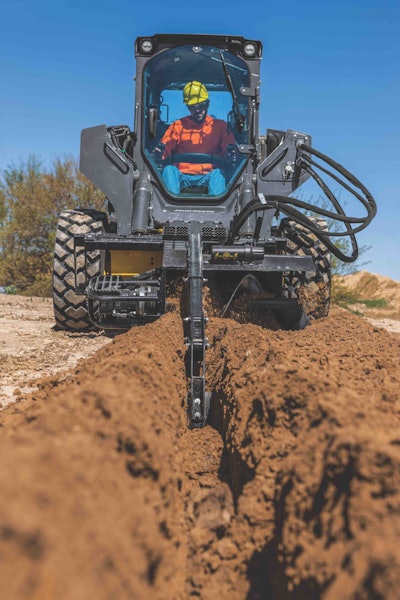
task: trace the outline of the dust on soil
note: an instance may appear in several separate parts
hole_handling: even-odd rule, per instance
[[[35,382],[39,389],[0,412],[0,449],[3,458],[0,473],[0,574],[3,598],[42,600],[130,599],[183,600],[188,598],[241,600],[274,599],[397,599],[400,582],[400,424],[400,339],[354,315],[334,308],[328,317],[299,332],[272,331],[228,319],[210,318],[207,331],[211,346],[207,354],[207,384],[213,392],[210,422],[202,431],[186,429],[184,359],[181,318],[175,310],[154,323],[133,329],[111,340],[98,337],[105,346],[73,368]],[[62,337],[55,354],[89,351],[90,343],[64,348],[70,337],[50,329],[45,335]],[[40,369],[56,368],[49,355],[54,347],[38,341]]]
[[[63,370],[67,370],[75,366],[80,359],[88,357],[103,345],[111,340],[104,335],[96,333],[78,334],[56,330],[52,308],[52,300],[48,298],[29,297],[0,294],[0,403],[4,406],[22,394],[31,391],[36,387],[38,379]]]

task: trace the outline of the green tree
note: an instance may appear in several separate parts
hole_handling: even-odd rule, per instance
[[[372,247],[364,245],[358,247],[358,257],[353,263],[347,263],[342,261],[332,254],[331,256],[332,274],[335,275],[347,275],[358,272],[363,267],[368,264],[369,261],[360,262],[360,258]],[[351,255],[352,251],[351,241],[349,236],[346,235],[342,237],[332,237],[331,239],[337,248],[346,255]],[[313,212],[307,213],[322,218],[327,222],[328,231],[345,233],[345,228],[342,223],[334,219],[330,219]],[[316,207],[326,210],[332,210],[332,207],[328,199],[321,195],[320,195],[314,203]],[[312,203],[312,198],[307,202]]]
[[[17,167],[9,167],[5,169],[0,180],[0,285],[7,286],[13,285],[21,294],[48,296],[52,291],[52,266],[54,245],[58,216],[62,210],[77,208],[104,208],[105,196],[79,172],[77,162],[70,158],[64,160],[56,159],[51,169],[46,171],[35,156],[31,156]]]

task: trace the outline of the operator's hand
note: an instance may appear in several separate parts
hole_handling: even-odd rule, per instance
[[[163,152],[164,150],[165,144],[160,143],[152,150],[151,154],[152,154],[155,161],[155,162],[159,163],[161,161]]]

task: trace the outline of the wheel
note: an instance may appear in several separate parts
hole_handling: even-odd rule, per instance
[[[307,255],[312,257],[315,267],[315,271],[302,274],[298,272],[289,273],[284,276],[284,295],[288,298],[297,298],[304,312],[310,320],[317,319],[327,316],[329,312],[331,289],[331,256],[329,250],[317,236],[302,225],[289,219],[283,219],[280,228],[283,235],[288,238],[287,249],[287,254]],[[308,217],[321,229],[327,231],[328,227],[325,220],[314,217]]]
[[[86,265],[85,261],[85,253],[83,248],[74,249],[74,234],[98,233],[104,230],[103,222],[104,214],[93,210],[67,210],[62,212],[59,218],[56,235],[53,269],[53,299],[54,313],[56,324],[59,329],[74,331],[86,331],[95,329],[89,318],[85,295],[79,295],[75,293],[75,284],[84,284],[87,279],[101,274],[101,251],[97,250],[86,253]]]

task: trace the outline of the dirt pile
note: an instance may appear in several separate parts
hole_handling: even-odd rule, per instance
[[[3,459],[0,474],[0,574],[3,597],[16,599],[182,599],[192,598],[228,600],[374,598],[397,599],[400,582],[399,520],[400,504],[400,340],[344,311],[333,310],[330,316],[299,332],[270,331],[225,319],[210,319],[208,333],[212,347],[207,353],[208,387],[213,390],[211,421],[203,430],[187,431],[183,402],[185,393],[181,320],[177,312],[168,314],[155,323],[123,333],[66,375],[51,376],[31,397],[0,412],[0,449]]]
[[[400,394],[399,344],[384,332],[366,325],[359,319],[339,311],[302,332],[270,332],[267,339],[256,329],[247,328],[246,334],[232,326],[222,341],[223,364],[218,367],[230,375],[219,378],[221,430],[230,459],[230,476],[237,512],[232,527],[232,536],[238,540],[242,531],[242,559],[247,545],[247,574],[251,583],[247,598],[397,598],[400,572],[396,540],[399,534],[400,464],[398,415]]]
[[[378,320],[384,320],[384,325],[390,330],[394,329],[398,332],[395,321],[400,321],[400,282],[395,281],[387,277],[370,273],[366,271],[360,271],[360,272],[342,277],[336,277],[335,282],[344,287],[351,292],[354,298],[364,301],[351,306],[360,314],[372,320],[378,324]]]

